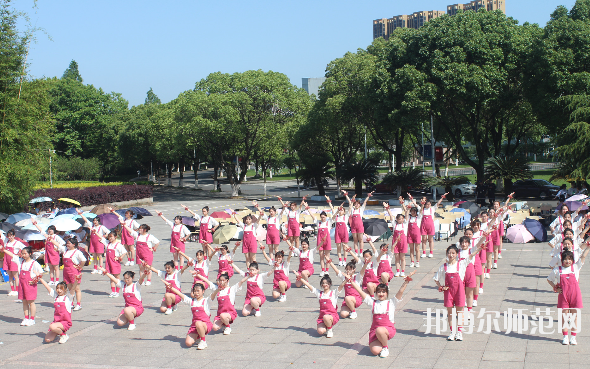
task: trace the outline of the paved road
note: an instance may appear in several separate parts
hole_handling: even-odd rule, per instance
[[[390,341],[390,357],[383,359],[370,356],[367,345],[371,316],[369,308],[361,306],[357,320],[343,319],[334,327],[334,338],[319,337],[315,331],[319,302],[305,289],[291,288],[286,303],[275,302],[270,297],[262,309],[262,318],[238,316],[230,336],[215,333],[207,337],[209,348],[203,351],[184,347],[184,340],[192,315],[186,305],[170,316],[158,312],[164,288],[157,282],[143,289],[145,312],[136,322],[138,327],[135,331],[117,328],[113,323],[123,304],[122,298],[108,299],[109,283],[102,277],[91,275],[88,266],[83,275],[83,309],[73,314],[74,324],[67,344],[43,344],[42,339],[52,318],[53,309],[50,297],[40,291],[38,301],[37,326],[19,327],[22,316],[21,305],[5,295],[0,306],[0,366],[13,368],[46,367],[105,368],[190,368],[208,365],[218,368],[359,368],[376,366],[402,368],[536,368],[540,367],[565,368],[587,368],[590,357],[590,330],[583,330],[578,337],[579,346],[562,346],[560,333],[544,334],[527,332],[506,334],[500,332],[466,334],[464,342],[446,342],[447,333],[425,334],[425,310],[442,308],[442,296],[433,285],[432,276],[443,260],[443,251],[454,239],[436,243],[435,258],[424,259],[396,312],[397,335]],[[555,308],[557,299],[545,280],[548,273],[549,248],[541,244],[512,245],[506,243],[499,268],[486,283],[475,312],[515,309]],[[239,200],[196,198],[180,194],[163,196],[156,192],[154,205],[147,208],[161,210],[169,217],[188,214],[180,207],[180,201],[194,209],[207,205],[214,209],[243,207],[247,202]],[[146,217],[143,221],[150,225],[155,236],[163,241],[155,257],[155,267],[162,268],[165,261],[172,259],[168,249],[170,230],[158,217]],[[583,295],[589,297],[588,270],[582,269],[580,281]],[[402,281],[396,277],[390,284],[391,292],[397,291]],[[183,289],[186,293],[190,286],[190,276],[183,276]],[[238,293],[236,306],[241,307],[246,288]],[[198,248],[196,243],[188,243],[188,253],[193,254]],[[317,274],[311,278],[314,285],[320,284]],[[270,282],[264,286],[268,296],[272,288]],[[243,257],[238,255],[238,266],[244,267]],[[217,269],[215,264],[209,276],[213,279]],[[0,291],[8,291],[8,285],[0,285]],[[557,323],[554,312],[552,321],[555,329]],[[588,314],[583,314],[583,321],[588,323]],[[505,331],[500,317],[500,330]],[[261,202],[265,206],[277,203]],[[213,315],[217,306],[213,303]]]

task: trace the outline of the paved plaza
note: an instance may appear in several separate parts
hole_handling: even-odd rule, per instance
[[[499,260],[499,269],[492,271],[475,309],[475,331],[485,319],[476,317],[482,310],[504,312],[510,309],[529,309],[523,313],[530,315],[533,310],[551,308],[552,328],[548,328],[547,317],[544,322],[545,330],[553,330],[553,334],[532,333],[532,325],[540,323],[529,318],[527,330],[505,334],[503,315],[498,318],[500,332],[464,334],[464,342],[446,342],[447,332],[426,334],[426,309],[443,309],[443,299],[431,278],[444,260],[444,249],[459,238],[455,237],[448,241],[435,242],[435,258],[423,259],[395,314],[396,336],[389,342],[390,356],[384,359],[372,356],[368,349],[368,333],[371,322],[371,312],[367,306],[360,307],[357,320],[343,319],[334,327],[334,338],[319,337],[315,330],[319,309],[317,300],[307,289],[294,287],[288,291],[286,303],[275,302],[271,295],[272,279],[267,280],[265,288],[268,300],[261,309],[262,317],[242,317],[240,313],[246,290],[245,285],[236,298],[237,319],[232,326],[232,335],[224,336],[220,331],[207,336],[208,349],[201,351],[183,345],[192,316],[188,306],[183,305],[170,316],[158,312],[165,286],[156,278],[142,290],[145,312],[136,321],[137,329],[133,331],[118,327],[113,323],[124,304],[122,297],[111,300],[108,278],[90,274],[92,267],[86,267],[83,273],[83,309],[72,314],[73,324],[67,344],[44,344],[42,340],[53,317],[53,301],[39,285],[36,325],[21,328],[22,305],[6,295],[9,284],[1,284],[0,327],[0,366],[14,368],[47,367],[100,368],[196,368],[208,366],[218,368],[351,368],[374,367],[417,368],[553,368],[588,368],[590,359],[589,314],[583,314],[583,323],[577,346],[561,346],[561,333],[557,331],[556,297],[546,281],[550,250],[546,244],[504,244],[503,259]],[[184,193],[156,193],[153,205],[145,206],[151,211],[158,209],[170,220],[176,215],[189,215],[180,207],[181,202],[196,211],[207,204],[213,211],[228,208],[243,208],[249,201],[214,198],[192,191]],[[149,224],[161,244],[155,255],[154,266],[159,269],[172,257],[169,252],[170,228],[155,215],[139,222]],[[589,269],[583,267],[580,278],[583,296],[590,296],[588,280]],[[188,293],[193,278],[186,273],[182,278],[182,291]],[[394,278],[390,284],[390,298],[402,283],[402,278]],[[192,256],[201,246],[195,242],[187,243],[187,254]],[[316,273],[311,279],[312,285],[319,286],[319,265],[315,265]],[[217,272],[217,260],[213,261],[209,277],[213,280]],[[237,253],[236,258],[239,267],[245,269],[243,254]],[[279,205],[277,201],[260,201],[261,206]],[[299,261],[293,257],[291,269],[296,269]],[[270,267],[261,262],[261,271],[268,271]],[[214,317],[217,303],[213,301],[211,313]],[[238,276],[231,278],[232,284],[238,282]],[[122,268],[138,271],[137,266]],[[335,285],[339,282],[331,270]],[[287,250],[284,242],[280,249]]]

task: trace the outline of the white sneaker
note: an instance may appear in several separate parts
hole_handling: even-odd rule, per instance
[[[350,319],[355,319],[357,318],[357,314],[355,310],[354,312],[351,312],[349,316]]]
[[[329,276],[329,272],[327,271],[325,271],[324,274],[324,276]]]
[[[499,259],[502,259],[502,255],[500,253],[498,256]]]
[[[498,268],[497,263],[494,263],[493,265],[493,269],[497,269]]]
[[[477,300],[473,300],[472,307],[477,307]]]
[[[483,292],[483,288],[479,288],[479,294],[483,294],[484,290]]]
[[[131,264],[129,263],[132,263],[128,260],[124,265],[126,266],[130,266]]]
[[[147,283],[145,280],[144,283],[143,281],[141,285],[143,286],[146,286],[146,282]]]
[[[168,308],[165,312],[166,315],[171,315],[173,311],[172,310],[171,308]]]
[[[485,273],[485,279],[490,279],[490,274],[489,273]]]
[[[428,258],[433,258],[433,253],[429,253]]]
[[[455,334],[451,332],[451,333],[447,338],[448,341],[454,341],[455,339]]]
[[[462,332],[460,332],[460,331],[456,333],[455,338],[456,341],[463,341]]]
[[[326,335],[327,338],[332,338],[334,334],[333,335],[333,331],[332,329],[328,329]]]
[[[68,341],[69,337],[67,334],[63,334],[65,335],[61,335],[59,341],[60,344],[66,343]]]
[[[205,350],[203,349],[207,348],[207,344],[206,341],[202,341],[202,339],[197,346],[197,350]]]
[[[28,318],[28,322],[24,325],[28,326],[32,326],[36,324],[35,320],[29,319]]]
[[[115,298],[119,297],[121,295],[119,293],[115,292],[116,293],[112,296]]]
[[[230,327],[226,327],[223,332],[224,335],[230,335],[231,333],[231,329]]]
[[[421,257],[422,258],[426,258],[427,257],[426,253],[423,253]]]
[[[382,358],[388,357],[389,356],[389,352],[388,348],[383,348],[380,353],[379,356]]]
[[[402,271],[400,274],[400,277],[406,277],[405,272]]]
[[[136,328],[136,324],[129,324],[128,329],[128,330],[132,331],[130,330],[135,330]]]
[[[394,277],[399,277],[400,276],[400,272],[396,272],[394,275]]]
[[[567,335],[566,334],[563,338],[562,345],[569,345],[570,341],[569,343],[569,339]]]
[[[92,274],[96,274],[99,272],[97,271],[99,270],[95,269],[90,273]]]
[[[410,265],[411,269],[413,267],[415,267],[415,263],[413,262],[412,261]]]
[[[576,336],[571,336],[569,342],[570,345],[577,345]]]
[[[420,263],[418,262],[416,262],[415,267],[418,268],[420,267]]]
[[[49,286],[54,286],[55,284],[55,282],[53,281],[51,281],[47,283]]]
[[[176,304],[172,306],[172,311],[177,311],[178,307],[178,304]]]
[[[286,302],[286,295],[281,295],[278,301],[281,302]]]
[[[133,261],[131,261],[129,265],[131,266],[135,265],[135,262]]]
[[[261,315],[261,314],[260,310],[259,310],[255,311],[255,312],[254,316],[256,317],[260,317]]]
[[[25,319],[21,322],[20,326],[27,326],[28,324],[29,319]]]
[[[8,293],[8,296],[13,296],[18,295],[18,292],[14,291],[12,291]]]
[[[145,284],[146,286],[150,286],[152,284],[151,281],[147,280],[149,281],[146,281]]]
[[[76,311],[78,311],[82,309],[81,305],[77,304],[74,308],[73,310]]]

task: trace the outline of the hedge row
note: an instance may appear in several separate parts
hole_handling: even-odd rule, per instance
[[[46,196],[56,200],[60,198],[68,198],[73,199],[81,203],[81,206],[88,206],[114,202],[135,200],[152,197],[153,187],[146,185],[121,185],[119,186],[113,186],[91,187],[83,189],[64,188],[44,189],[37,190],[31,198]]]

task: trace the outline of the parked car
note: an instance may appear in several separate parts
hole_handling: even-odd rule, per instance
[[[473,184],[469,182],[469,183],[452,186],[451,189],[455,197],[461,197],[465,195],[471,195],[475,194],[476,185]],[[436,190],[438,195],[441,195],[445,193],[445,188],[441,186],[438,186],[434,187]]]
[[[522,180],[518,181],[513,184],[513,192],[515,192],[515,197],[537,197],[543,200],[554,198],[559,190],[559,186],[552,184],[552,183],[542,179],[532,179],[530,180]]]

